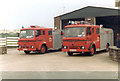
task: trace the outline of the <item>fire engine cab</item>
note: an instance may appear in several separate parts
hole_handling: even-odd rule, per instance
[[[37,26],[30,26],[30,28],[22,28],[20,32],[20,36],[18,42],[18,46],[19,46],[18,50],[22,50],[23,51],[27,54],[28,54],[32,51],[39,51],[40,53],[44,53],[48,51],[49,50],[56,50],[61,48],[62,46],[61,40],[62,42],[62,40],[60,31],[56,30],[55,32],[52,28],[45,28]]]
[[[78,52],[82,53],[81,52],[83,53],[88,52],[86,53],[92,56],[97,52],[95,51],[104,50],[108,51],[109,50],[109,46],[113,46],[113,30],[108,28],[103,28],[102,26],[96,25],[83,24],[77,23],[78,24],[73,24],[65,26],[63,41],[63,46],[62,50],[63,52],[67,52],[69,56],[72,56],[74,52],[75,53],[80,53]]]

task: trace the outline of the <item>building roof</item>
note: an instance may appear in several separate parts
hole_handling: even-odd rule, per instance
[[[38,29],[45,30],[52,30],[52,28],[48,28],[40,27],[33,27],[35,28],[31,27],[33,28],[29,27],[31,28],[23,28],[20,30],[40,30]]]
[[[82,8],[68,13],[61,15],[60,15],[56,17],[60,17],[61,20],[70,19],[82,18],[89,17],[97,17],[110,16],[114,16],[119,15],[118,12],[119,11],[120,11],[119,9],[112,8],[98,7],[90,6],[89,6]]]

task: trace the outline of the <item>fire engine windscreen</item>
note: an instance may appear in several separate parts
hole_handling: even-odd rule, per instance
[[[85,37],[85,27],[69,27],[71,28],[66,28],[65,31],[65,35],[63,36],[68,37]]]
[[[20,38],[34,38],[35,30],[21,30],[20,34]]]

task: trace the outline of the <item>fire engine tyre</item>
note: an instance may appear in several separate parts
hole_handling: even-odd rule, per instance
[[[89,55],[92,56],[95,54],[95,47],[93,45],[91,48],[91,51]]]
[[[106,48],[106,52],[110,51],[109,50],[109,45],[107,43]]]
[[[30,54],[30,51],[23,51],[27,54]]]
[[[45,45],[42,45],[41,48],[40,53],[44,54],[45,52],[46,54],[47,49]]]
[[[71,52],[67,52],[69,56],[73,56],[73,53]]]

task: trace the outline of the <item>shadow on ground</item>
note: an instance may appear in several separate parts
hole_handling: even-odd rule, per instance
[[[24,55],[44,55],[42,54],[38,51],[36,52],[32,52],[29,54],[25,54],[24,52]],[[59,50],[50,50],[46,53],[43,54],[45,54],[58,52],[62,52]]]
[[[83,56],[84,57],[88,56],[89,57],[90,56],[89,53],[73,53],[75,54],[71,57]],[[97,51],[96,54],[93,55],[96,55],[106,53],[108,53],[104,50],[100,51]]]
[[[82,56],[85,57],[90,55],[87,53],[73,53],[75,54],[71,57],[75,57]],[[24,55],[45,55],[43,54],[42,54],[38,51],[39,52],[32,52],[29,54],[25,54],[24,52]],[[46,54],[58,52],[62,52],[59,50],[50,50],[46,53],[45,54]],[[97,51],[96,54],[93,55],[96,55],[106,53],[106,51],[104,50],[100,51]]]

